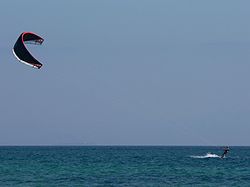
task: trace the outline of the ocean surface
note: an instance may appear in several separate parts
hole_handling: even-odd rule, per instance
[[[130,186],[213,186],[250,186],[250,147],[230,147],[230,152],[224,160],[219,157],[223,152],[222,147],[162,146],[78,146],[61,146],[21,147],[12,147],[4,146],[0,148],[0,186]]]

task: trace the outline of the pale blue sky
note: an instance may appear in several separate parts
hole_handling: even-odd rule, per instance
[[[1,0],[0,7],[1,36],[0,41],[0,145],[68,145],[72,144],[83,145],[250,145],[250,40],[250,1],[246,0],[104,0],[42,0]],[[29,46],[30,51],[45,65],[39,70],[19,63],[14,57],[11,50],[17,38],[24,31],[35,32],[45,39],[43,46]]]

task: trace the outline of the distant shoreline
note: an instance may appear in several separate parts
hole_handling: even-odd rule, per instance
[[[65,144],[61,144],[63,145],[0,145],[0,147],[223,147],[226,145],[85,145],[69,144],[71,145]],[[250,147],[250,145],[228,145],[231,147]]]

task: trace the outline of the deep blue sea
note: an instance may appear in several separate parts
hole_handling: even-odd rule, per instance
[[[228,156],[224,159],[219,158],[223,151],[221,147],[163,146],[70,146],[46,147],[48,146],[34,147],[30,146],[24,147],[21,146],[13,147],[4,146],[0,148],[0,186],[250,186],[250,147],[231,147]]]

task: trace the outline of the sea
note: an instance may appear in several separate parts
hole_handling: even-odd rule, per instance
[[[239,146],[231,147],[227,157],[221,160],[220,156],[223,152],[223,147],[215,146],[116,146],[0,146],[0,186],[108,186],[126,186],[130,187],[137,186],[141,187],[146,186],[230,186],[250,186],[250,147],[241,147]]]

